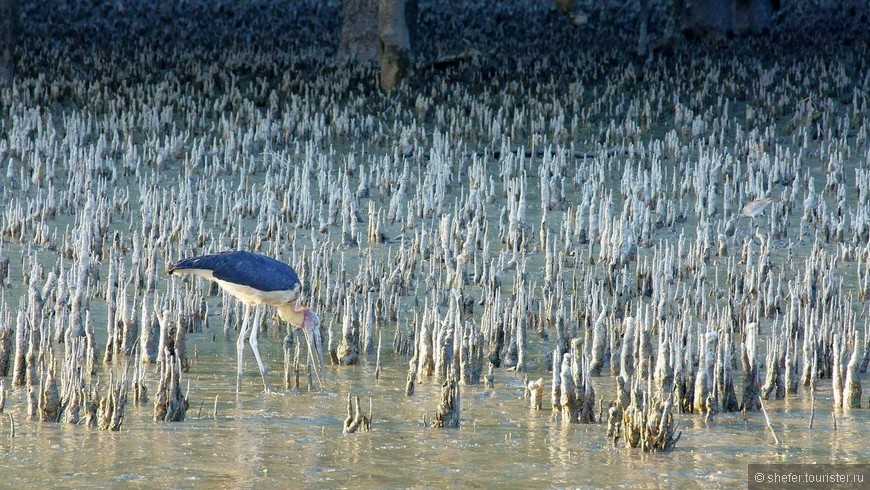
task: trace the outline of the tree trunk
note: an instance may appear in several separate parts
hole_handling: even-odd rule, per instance
[[[648,30],[649,18],[649,0],[639,0],[639,5],[640,9],[638,21],[638,37],[637,54],[640,56],[645,56],[648,54],[649,40]]]
[[[407,0],[380,0],[378,16],[378,27],[380,42],[380,85],[382,90],[389,91],[397,85],[400,79],[404,77],[410,64],[411,52],[411,45],[407,19],[407,14],[414,9],[406,9]]]
[[[342,23],[338,53],[338,57],[343,60],[368,65],[373,65],[379,61],[380,43],[378,32],[378,12],[379,0],[342,0]]]
[[[693,0],[684,13],[684,29],[699,35],[710,35],[714,36],[728,34],[741,35],[750,33],[755,34],[762,33],[772,26],[774,6],[772,0]]]
[[[0,83],[4,83],[11,84],[14,76],[14,69],[15,65],[14,56],[14,51],[18,35],[18,15],[17,8],[18,0],[0,0]]]
[[[573,14],[574,8],[574,0],[555,0],[557,11],[561,14],[565,15],[569,15]]]

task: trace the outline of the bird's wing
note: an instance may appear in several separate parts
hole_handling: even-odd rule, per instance
[[[169,269],[170,273],[179,270],[198,270],[211,271],[213,278],[235,284],[247,286],[260,291],[287,291],[299,288],[300,283],[296,272],[288,265],[266,256],[246,251],[231,251],[211,255],[207,255],[180,260]]]

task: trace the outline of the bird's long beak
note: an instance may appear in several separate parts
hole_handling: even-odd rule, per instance
[[[323,363],[323,356],[322,337],[320,331],[320,322],[316,315],[312,312],[308,311],[304,322],[303,321],[302,329],[306,339],[309,360],[319,385],[322,389],[323,385],[320,373]]]

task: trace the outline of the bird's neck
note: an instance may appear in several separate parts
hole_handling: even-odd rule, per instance
[[[309,310],[305,307],[297,307],[291,304],[287,304],[277,307],[281,319],[290,323],[297,327],[301,327],[304,321],[306,312]]]

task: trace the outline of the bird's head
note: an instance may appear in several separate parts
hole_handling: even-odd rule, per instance
[[[305,308],[303,315],[303,319],[302,323],[299,327],[306,331],[310,331],[319,330],[320,324],[320,320],[318,316],[309,308]]]
[[[309,356],[312,361],[313,367],[318,378],[320,369],[323,363],[323,350],[322,337],[320,327],[320,320],[317,314],[307,307],[296,307],[289,304],[277,308],[279,316],[282,320],[290,323],[303,331],[308,345]]]

